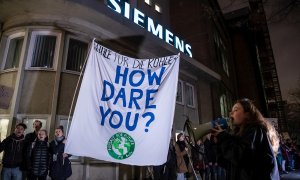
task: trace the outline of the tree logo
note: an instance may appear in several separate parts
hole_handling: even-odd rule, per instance
[[[133,154],[135,147],[135,143],[133,138],[129,135],[125,133],[116,133],[110,138],[107,144],[107,148],[109,155],[115,159],[121,160],[129,157]]]

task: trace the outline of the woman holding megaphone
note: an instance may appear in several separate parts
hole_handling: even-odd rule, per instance
[[[212,129],[212,134],[216,137],[215,139],[217,146],[217,153],[219,164],[226,169],[226,178],[230,180],[253,180],[257,179],[266,180],[280,180],[277,166],[275,153],[278,150],[279,142],[276,131],[272,125],[266,120],[264,118],[260,112],[249,99],[241,99],[236,102],[232,108],[230,115],[232,121],[232,125],[234,126],[232,133],[229,133],[221,128],[219,125]]]

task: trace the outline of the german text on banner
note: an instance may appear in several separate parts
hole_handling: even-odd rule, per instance
[[[133,165],[159,165],[166,162],[171,133],[175,107],[179,65],[179,55],[148,59],[135,59],[117,53],[94,42],[90,53],[80,89],[66,145],[65,152],[73,155],[90,157],[101,160]]]

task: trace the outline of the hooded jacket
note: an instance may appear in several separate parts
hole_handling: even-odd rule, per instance
[[[0,143],[0,152],[4,151],[3,159],[2,161],[3,167],[10,168],[21,167],[23,160],[24,145],[25,141],[24,135],[22,135],[19,137],[18,137],[14,134],[13,134],[9,136]]]
[[[217,136],[218,158],[220,165],[226,168],[227,172],[226,177],[229,180],[254,180],[258,179],[265,180],[280,180],[279,176],[276,158],[273,151],[268,138],[266,131],[259,125],[255,125],[246,127],[244,134],[240,136],[232,135],[226,132],[222,132]]]

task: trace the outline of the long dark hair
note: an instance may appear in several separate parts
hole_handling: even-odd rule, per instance
[[[253,125],[258,125],[264,129],[267,133],[270,143],[272,146],[272,148],[275,153],[278,151],[279,145],[279,141],[278,134],[274,127],[270,122],[265,119],[261,113],[256,107],[251,100],[247,99],[248,98],[244,98],[236,101],[236,103],[240,103],[244,110],[244,112],[248,114],[246,121],[237,129],[236,134],[238,135],[242,135],[244,132],[246,127]]]

